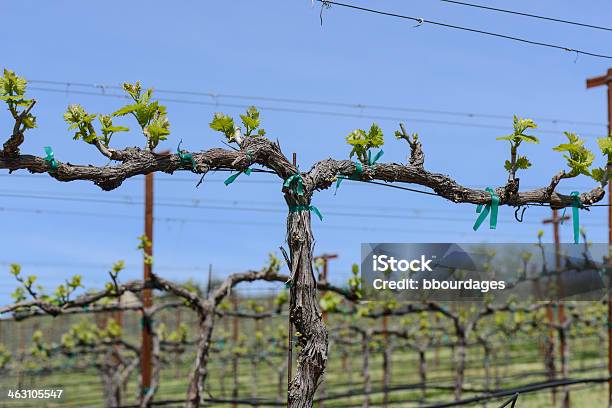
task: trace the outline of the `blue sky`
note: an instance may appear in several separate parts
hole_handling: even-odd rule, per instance
[[[451,175],[462,184],[481,187],[502,185],[507,178],[502,165],[508,154],[508,145],[494,139],[511,131],[511,115],[599,123],[594,125],[539,121],[541,145],[521,147],[535,165],[520,175],[523,188],[543,185],[565,165],[561,155],[550,149],[563,141],[562,130],[572,130],[587,136],[587,144],[595,149],[595,136],[605,134],[606,107],[604,89],[585,90],[585,78],[603,74],[611,62],[457,31],[333,7],[324,11],[321,27],[318,5],[306,0],[221,1],[217,2],[107,1],[99,4],[70,1],[41,2],[37,1],[1,2],[2,65],[32,80],[111,85],[138,80],[154,88],[401,107],[416,109],[502,115],[505,119],[283,103],[257,100],[158,94],[162,97],[213,103],[262,106],[262,123],[270,137],[279,140],[285,153],[297,152],[302,170],[327,157],[346,158],[350,149],[343,140],[352,129],[368,127],[372,121],[367,115],[401,117],[410,131],[419,133],[424,143],[427,169]],[[8,270],[7,263],[20,262],[26,274],[37,274],[49,287],[78,272],[89,286],[101,286],[112,262],[124,258],[128,264],[123,279],[141,276],[136,237],[142,234],[143,177],[128,181],[114,192],[104,192],[87,182],[59,183],[46,176],[0,173],[0,215],[3,227],[0,268]],[[196,189],[197,176],[187,172],[156,176],[156,216],[162,218],[155,225],[155,268],[164,277],[181,280],[191,277],[204,282],[209,263],[217,276],[261,266],[268,254],[284,242],[285,212],[280,180],[268,175],[241,176],[229,188],[223,185],[226,173],[209,174],[200,188]],[[551,210],[530,207],[522,224],[515,222],[512,208],[501,208],[499,229],[472,231],[476,207],[393,189],[345,182],[335,196],[333,189],[318,193],[313,200],[326,219],[313,221],[317,253],[336,252],[341,256],[331,264],[332,281],[341,282],[347,278],[351,264],[359,260],[360,242],[531,242]],[[609,33],[475,10],[431,0],[403,1],[354,1],[354,4],[609,54]],[[54,88],[56,92],[34,90],[39,128],[29,132],[22,151],[42,155],[42,147],[50,144],[61,162],[107,164],[91,146],[73,141],[61,117],[68,103],[82,103],[89,112],[110,113],[122,105],[122,99],[100,96],[102,89],[33,83],[32,88]],[[207,127],[215,110],[237,115],[240,108],[167,102],[172,134],[159,148],[174,150],[182,138],[184,148],[199,150],[222,145],[220,136]],[[512,9],[606,26],[612,11],[610,2],[530,1],[512,1]],[[377,120],[387,135],[382,161],[406,162],[408,147],[392,138],[398,120]],[[606,208],[595,208],[580,218],[593,242],[606,242]],[[135,131],[115,136],[116,146],[144,145],[144,137]],[[560,192],[591,189],[594,183],[584,177],[562,183]],[[5,302],[15,286],[7,272],[0,280],[0,300]],[[286,112],[265,108],[304,109],[350,114],[346,116]],[[0,113],[0,121],[7,135],[12,125],[6,112]],[[562,226],[562,241],[571,242],[571,222]],[[507,2],[491,1],[488,6],[511,7]],[[80,89],[97,95],[76,94]],[[135,130],[135,122],[122,121]]]

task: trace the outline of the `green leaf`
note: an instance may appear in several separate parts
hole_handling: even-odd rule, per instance
[[[68,284],[68,286],[72,288],[73,289],[75,289],[79,287],[83,287],[82,282],[81,284],[82,279],[81,275],[74,275]]]
[[[12,102],[18,105],[19,106],[25,106],[29,105],[32,101],[31,99],[26,99],[25,100],[24,95],[3,95],[5,96],[0,96],[0,100],[3,100],[8,102]]]
[[[537,126],[533,120],[520,118],[518,116],[514,115],[513,120],[514,131],[515,135],[523,135],[524,132],[528,129],[533,129],[537,128]]]
[[[211,129],[224,133],[227,138],[231,138],[234,134],[235,130],[234,120],[229,116],[222,113],[215,113],[213,119],[209,125]]]
[[[114,126],[111,115],[98,115],[98,119],[102,126],[101,129],[103,135],[103,139],[102,141],[105,146],[109,145],[112,135],[117,132],[124,132],[129,131],[129,128],[122,126]]]
[[[350,133],[345,139],[348,144],[353,147],[349,155],[351,158],[355,155],[363,162],[367,161],[367,151],[371,148],[376,148],[381,147],[384,143],[383,133],[380,127],[374,122],[367,133],[364,129],[357,129]]]
[[[530,143],[539,143],[539,139],[536,137],[531,135],[527,135],[524,133],[526,130],[535,128],[538,126],[530,119],[523,119],[518,117],[514,114],[513,121],[514,134],[497,137],[496,140],[510,141],[511,145],[515,149],[524,141]]]
[[[170,134],[169,126],[170,124],[167,118],[164,114],[157,112],[154,118],[151,120],[150,124],[143,129],[145,135],[148,139],[150,149],[154,149],[160,141],[168,139],[166,136]]]
[[[576,144],[564,143],[566,144],[561,144],[555,147],[553,147],[553,150],[562,152],[565,151],[569,152],[570,151],[577,151],[579,147],[580,146],[574,145]]]
[[[22,98],[26,91],[27,81],[23,78],[16,75],[15,72],[7,69],[4,69],[2,78],[0,76],[0,96],[18,96]]]
[[[529,135],[518,135],[519,138],[524,141],[531,143],[537,144],[539,143],[539,139],[537,137]]]
[[[112,272],[116,275],[120,272],[125,268],[125,261],[121,260],[119,260],[112,265]],[[140,238],[142,239],[146,239],[146,237],[144,235]],[[144,247],[140,249],[144,249]]]
[[[512,169],[512,165],[510,161],[508,160],[506,160],[504,164],[504,169],[507,171],[511,171]]]
[[[162,105],[157,101],[150,102],[154,90],[150,88],[143,92],[140,82],[134,84],[124,83],[123,88],[134,101],[136,103],[127,105],[119,109],[112,114],[113,117],[117,117],[132,114],[138,123],[148,141],[148,147],[152,149],[157,146],[161,140],[167,140],[166,136],[170,134],[169,126],[169,122],[166,115],[166,107]],[[110,123],[103,123],[105,135],[104,136],[104,142],[109,143],[111,134],[115,132],[128,130],[128,128],[121,126],[114,126]]]
[[[25,118],[23,118],[22,122],[23,126],[27,129],[31,129],[37,127],[36,119],[35,115],[34,117],[31,113],[28,113]]]
[[[138,102],[142,99],[141,96],[142,87],[139,81],[137,81],[137,82],[133,84],[127,83],[123,83],[122,87],[133,99],[134,101]]]
[[[125,132],[129,131],[129,128],[124,126],[111,126],[107,128],[104,128],[109,131],[114,133],[117,132]]]
[[[367,136],[370,146],[376,148],[381,147],[384,143],[383,133],[381,128],[375,123],[373,123],[369,131]]]
[[[336,312],[341,302],[341,298],[334,293],[330,292],[326,292],[320,299],[319,303],[322,310],[326,312]]]
[[[25,300],[25,292],[23,288],[19,287],[18,286],[12,294],[11,292],[11,297],[13,298],[15,302],[19,302]]]
[[[603,138],[598,138],[597,141],[599,147],[601,151],[604,155],[612,155],[612,137],[601,137]]]
[[[531,167],[531,163],[529,161],[526,156],[519,156],[516,162],[516,167],[519,169],[526,169],[530,167]]]
[[[571,170],[570,175],[572,176],[576,176],[580,174],[591,176],[591,173],[589,169],[595,158],[594,154],[584,146],[584,141],[579,138],[575,133],[567,132],[563,132],[567,138],[569,143],[562,144],[553,148],[553,150],[563,152],[568,152],[562,156],[566,159],[567,163]]]
[[[497,137],[496,140],[500,140],[511,141],[514,139],[514,135],[507,135],[505,136]]]
[[[88,114],[80,104],[72,104],[68,106],[67,110],[64,114],[64,120],[70,125],[69,130],[78,129],[73,136],[74,140],[82,139],[88,143],[93,143],[97,140],[97,136],[92,124],[92,122],[97,115],[93,114]]]
[[[250,106],[247,110],[245,115],[239,115],[245,128],[245,132],[246,136],[250,136],[252,132],[258,128],[260,124],[260,118],[259,120],[260,114],[258,110],[257,110],[255,106]]]
[[[367,138],[366,133],[364,130],[360,129],[356,129],[347,136],[346,139],[347,143],[352,146],[365,146],[367,143],[366,136]]]
[[[611,177],[612,179],[612,174],[609,174],[607,178],[606,176],[606,172],[604,168],[595,168],[591,170],[591,177],[596,181],[603,183],[607,182]]]
[[[119,109],[112,114],[112,116],[124,116],[126,115],[134,112],[142,106],[138,104],[131,104],[123,107]]]
[[[18,264],[13,263],[13,264],[10,265],[10,272],[13,276],[17,276],[20,274],[21,270],[21,266]]]

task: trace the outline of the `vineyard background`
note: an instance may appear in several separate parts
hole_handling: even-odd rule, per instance
[[[438,311],[415,312],[401,305],[362,307],[357,317],[354,303],[324,295],[322,301],[331,335],[329,368],[317,395],[317,406],[336,407],[361,406],[442,406],[454,388],[457,368],[454,353],[457,341],[452,322]],[[207,383],[206,400],[220,405],[285,406],[286,390],[286,289],[281,286],[253,291],[246,287],[221,305],[211,353],[211,375]],[[516,304],[479,319],[479,326],[468,340],[462,399],[485,396],[479,406],[498,406],[516,391],[551,384],[551,372],[547,362],[546,347],[549,336],[544,302],[537,306]],[[39,406],[94,407],[103,405],[103,390],[99,368],[112,344],[94,353],[96,341],[91,341],[89,351],[77,353],[71,357],[57,351],[44,356],[39,351],[56,347],[71,327],[90,324],[105,327],[116,315],[107,312],[92,314],[82,310],[82,314],[64,315],[56,318],[32,317],[20,322],[2,321],[0,339],[14,354],[13,360],[2,368],[0,386],[7,388],[65,388],[69,391],[61,403],[49,403]],[[570,387],[572,399],[582,406],[603,406],[606,399],[606,355],[606,304],[598,302],[566,303],[566,312],[571,322],[565,332],[570,340],[569,378],[578,382]],[[193,312],[166,296],[155,303],[171,305],[154,316],[155,329],[162,337],[163,358],[160,387],[156,396],[156,405],[182,407],[186,382],[194,353],[194,333],[190,329],[196,322]],[[138,312],[123,312],[122,340],[138,345],[142,319]],[[545,391],[520,393],[520,407],[548,406],[553,396],[547,387]],[[124,406],[137,403],[138,375],[136,370],[126,384]],[[441,307],[449,307],[465,318],[485,309],[482,304],[468,306],[450,303]],[[0,402],[7,407],[28,407],[30,403],[1,397]],[[419,376],[419,349],[423,352],[426,380]],[[556,378],[561,378],[559,354],[555,347]],[[556,387],[556,400],[562,399],[562,387]],[[560,331],[552,330],[557,348]],[[37,331],[42,338],[33,342]],[[602,382],[581,383],[585,379]]]

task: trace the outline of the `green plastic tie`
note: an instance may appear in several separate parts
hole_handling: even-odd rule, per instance
[[[153,319],[151,318],[146,317],[142,316],[140,320],[141,326],[143,328],[147,328],[150,330],[151,330],[153,323]]]
[[[57,170],[58,166],[57,162],[54,157],[54,153],[52,148],[50,146],[46,146],[45,148],[44,146],[44,150],[47,156],[46,156],[44,160],[48,162],[50,164],[52,171]]]
[[[303,184],[302,177],[300,174],[298,169],[298,173],[295,174],[286,179],[283,185],[284,187],[289,188],[293,182],[294,181],[296,181],[296,187],[293,188],[294,193],[298,195],[303,195]]]
[[[224,182],[225,185],[227,186],[235,181],[238,176],[243,173],[247,175],[247,176],[251,174],[252,173],[252,169],[248,168],[244,170],[234,174],[227,178]]]
[[[180,159],[182,164],[191,164],[192,168],[192,171],[194,171],[198,168],[192,154],[190,153],[183,153],[180,149],[181,143],[182,145],[182,140],[178,143],[177,149],[177,153]]]
[[[579,243],[580,228],[579,227],[579,214],[578,210],[581,205],[579,198],[579,192],[575,191],[570,194],[573,198],[572,207],[572,219],[573,223],[574,243],[577,244]],[[561,225],[563,225],[567,207],[565,207],[561,217]]]
[[[309,211],[314,212],[321,221],[323,221],[323,217],[321,213],[318,209],[318,208],[312,205],[308,206],[300,205],[296,206],[293,206],[289,208],[289,212],[294,213],[304,211]]]
[[[363,172],[363,167],[361,163],[357,161],[355,163],[355,169],[354,173],[350,176],[350,179],[354,180],[358,180]],[[336,189],[334,195],[336,195],[337,191],[341,184],[341,182],[347,177],[340,175],[337,176]]]
[[[238,176],[243,173],[247,175],[247,176],[251,174],[253,170],[249,167],[246,168],[246,169],[242,171],[232,175],[225,180],[224,183],[227,186],[235,181]],[[252,160],[251,150],[247,150],[246,155],[249,162],[253,161]]]
[[[376,164],[376,163],[384,153],[384,152],[382,149],[378,151],[374,157],[373,159],[371,156],[371,152],[372,151],[368,150],[368,165],[372,166],[372,165]]]
[[[571,194],[572,198],[573,196],[572,211],[573,230],[574,238],[574,243],[577,244],[579,243],[580,234],[579,215],[579,209],[581,204],[579,197],[579,192],[574,190]]]
[[[483,208],[483,204],[479,204],[477,207],[476,212],[480,214],[475,223],[472,230],[476,231],[484,221],[490,213],[490,229],[496,229],[498,212],[499,201],[499,197],[495,193],[493,189],[487,186],[486,191],[491,194],[491,203],[484,205],[484,211]]]

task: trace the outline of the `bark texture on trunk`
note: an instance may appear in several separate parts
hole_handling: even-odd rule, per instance
[[[426,359],[426,349],[418,349],[419,359],[419,374],[421,385],[421,391],[423,400],[425,400],[427,395],[427,382]]]
[[[290,251],[291,289],[290,310],[290,319],[296,330],[297,344],[299,348],[295,375],[291,382],[288,392],[288,406],[292,408],[308,408],[312,407],[314,395],[320,378],[324,371],[326,365],[328,348],[327,333],[317,301],[317,286],[312,267],[313,257],[313,239],[311,227],[311,217],[308,209],[310,202],[305,195],[294,196],[292,192],[287,192],[285,196],[289,207],[289,213],[287,221],[287,241]]]
[[[383,356],[383,390],[384,388],[383,397],[383,407],[387,408],[389,401],[389,389],[391,385],[391,374],[392,366],[391,368],[392,354],[392,346],[390,343],[389,337],[387,333],[385,333],[384,345]]]
[[[118,400],[113,381],[113,374],[109,364],[106,361],[104,364],[105,368],[102,369],[101,374],[102,385],[104,392],[104,403],[106,408],[114,408],[120,405]],[[104,358],[107,360],[109,359],[108,353]]]
[[[458,340],[457,344],[455,348],[455,389],[454,394],[455,400],[460,400],[461,398],[464,379],[465,371],[466,349],[466,339],[464,335],[458,336]]]
[[[160,352],[160,341],[157,332],[156,328],[153,328],[151,332],[152,336],[152,344],[153,348],[152,353],[152,375],[150,389],[144,394],[140,403],[140,408],[148,408],[152,406],[153,400],[159,387],[161,365]],[[152,319],[151,315],[149,315],[149,319]],[[145,390],[141,390],[141,392]]]
[[[203,389],[204,383],[208,374],[207,363],[208,365],[210,342],[214,325],[214,312],[211,310],[203,315],[199,316],[199,336],[195,361],[195,366],[190,376],[187,397],[186,408],[196,408],[200,406],[200,402],[203,394]]]

